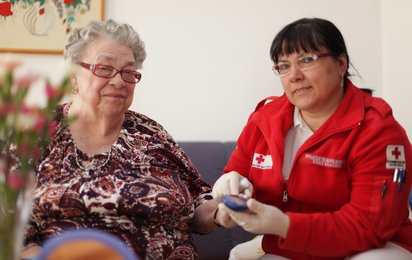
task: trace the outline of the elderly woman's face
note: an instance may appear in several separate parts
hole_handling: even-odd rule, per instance
[[[327,51],[309,53],[301,52],[285,56],[280,56],[278,64],[284,62],[290,65],[289,70],[286,75],[281,76],[281,80],[285,93],[292,104],[293,104],[303,111],[311,113],[323,113],[330,109],[336,108],[340,101],[343,94],[343,77],[347,68],[345,56],[343,55],[337,59],[331,56],[326,56]],[[319,58],[311,64],[313,56],[318,54]],[[305,63],[310,64],[305,66]]]
[[[105,78],[94,75],[90,70],[81,67],[75,78],[77,86],[79,90],[78,96],[83,104],[92,107],[97,113],[101,113],[107,116],[115,116],[125,112],[131,105],[133,100],[135,84],[124,81],[119,73],[112,78]],[[97,64],[110,66],[118,70],[135,70],[136,66],[133,54],[130,48],[124,46],[107,40],[98,39],[90,43],[85,51],[85,55],[80,62],[96,65]]]

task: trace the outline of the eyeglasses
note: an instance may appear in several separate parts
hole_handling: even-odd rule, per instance
[[[300,71],[304,71],[306,70],[315,64],[317,60],[323,57],[331,56],[334,54],[328,53],[325,53],[321,54],[309,54],[304,56],[297,59],[296,64]],[[290,71],[291,67],[291,63],[289,62],[279,62],[272,67],[272,69],[277,76],[283,77],[287,75]]]
[[[125,82],[132,83],[138,83],[140,80],[142,75],[138,72],[133,70],[119,70],[111,66],[99,64],[91,64],[80,62],[77,64],[89,70],[95,75],[99,77],[106,78],[111,78],[115,77],[119,72],[121,76],[121,77]]]

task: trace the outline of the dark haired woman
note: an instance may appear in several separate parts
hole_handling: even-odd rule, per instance
[[[270,51],[274,72],[280,77],[285,94],[280,97],[270,97],[261,102],[251,115],[238,140],[237,148],[233,153],[222,175],[213,187],[213,196],[219,199],[225,194],[238,193],[253,196],[247,202],[250,211],[237,213],[221,203],[215,215],[215,222],[226,227],[241,225],[245,230],[258,234],[265,234],[262,243],[266,259],[276,259],[280,256],[295,259],[406,259],[412,259],[412,223],[408,216],[408,197],[411,187],[412,174],[405,174],[412,169],[412,153],[411,144],[404,130],[394,118],[390,106],[382,99],[373,97],[354,86],[348,77],[349,58],[343,37],[338,29],[329,21],[317,18],[309,19],[305,18],[296,21],[283,28],[274,39]]]

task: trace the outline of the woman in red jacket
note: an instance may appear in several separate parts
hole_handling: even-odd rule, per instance
[[[218,179],[213,188],[213,196],[219,199],[228,194],[242,194],[246,197],[253,196],[246,203],[249,210],[241,212],[232,210],[221,203],[215,213],[215,223],[226,227],[241,226],[246,230],[258,234],[264,234],[262,245],[268,259],[274,259],[279,256],[295,259],[378,259],[412,259],[412,223],[408,217],[408,197],[411,187],[411,174],[405,173],[412,168],[412,153],[411,144],[404,130],[393,117],[390,106],[380,98],[375,98],[354,86],[348,77],[349,58],[343,37],[338,29],[329,21],[316,18],[310,19],[304,18],[289,24],[279,32],[273,41],[270,52],[274,71],[281,79],[285,94],[279,97],[271,97],[264,100],[251,115],[238,140],[237,146],[225,168],[225,174]]]

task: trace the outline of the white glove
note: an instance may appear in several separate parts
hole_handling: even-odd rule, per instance
[[[237,212],[232,210],[227,207],[222,203],[219,204],[219,209],[227,212],[232,219],[234,221],[240,226],[247,231],[252,233],[259,234],[272,234],[280,236],[285,238],[290,224],[290,220],[289,217],[276,207],[261,203],[252,198],[247,201],[248,211],[241,212]]]
[[[212,190],[212,195],[215,199],[220,200],[223,195],[232,194],[243,194],[247,197],[251,197],[253,190],[253,186],[249,180],[242,176],[238,172],[232,171],[222,175],[215,183]]]

